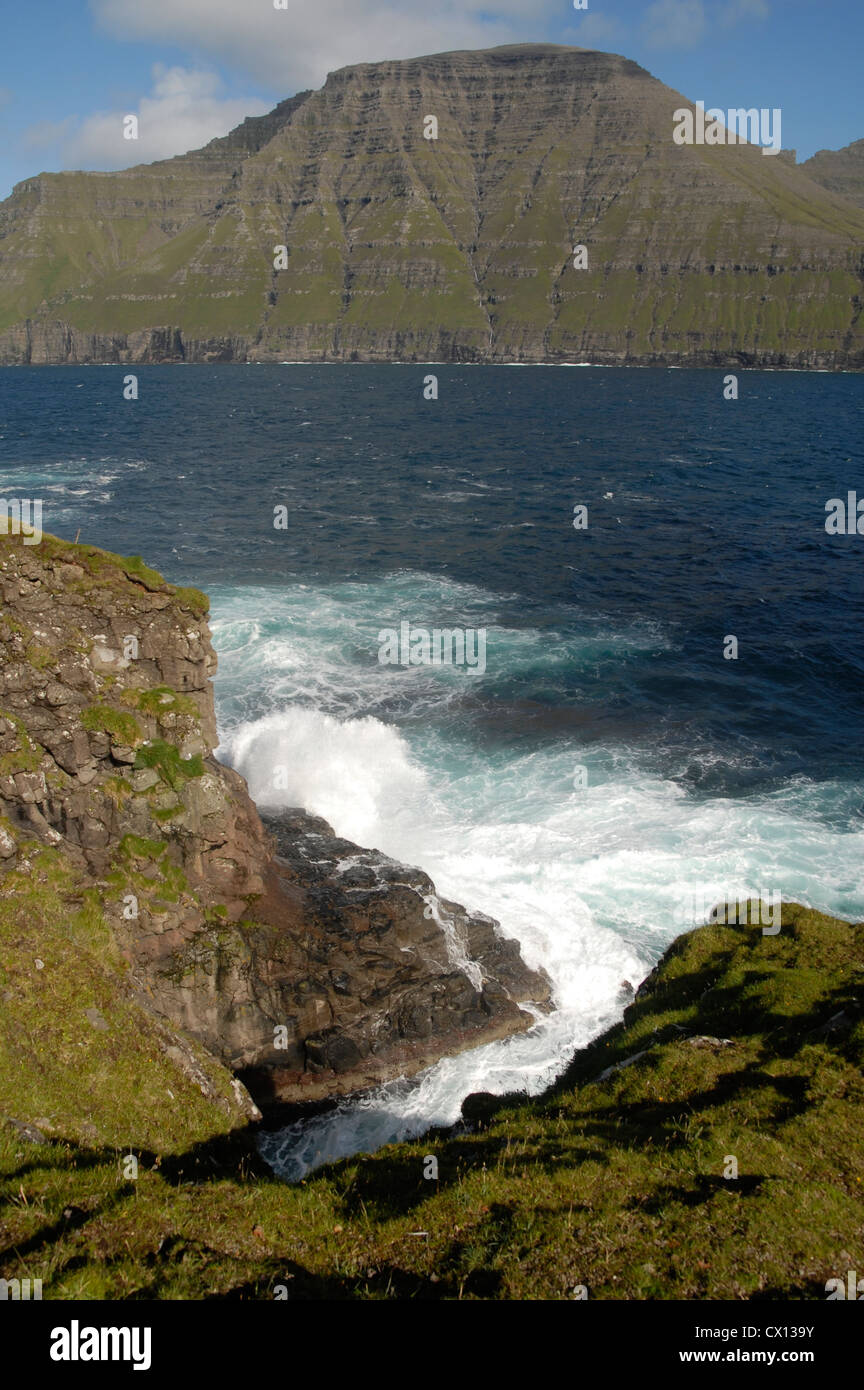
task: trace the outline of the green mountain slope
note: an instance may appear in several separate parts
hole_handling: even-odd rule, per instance
[[[198,152],[118,173],[42,175],[19,185],[0,209],[0,362],[183,360],[572,360],[846,366],[864,363],[864,330],[860,317],[864,260],[864,211],[788,162],[747,145],[677,146],[672,113],[687,100],[623,57],[573,48],[531,45],[360,65],[331,74],[322,90],[300,95]],[[588,269],[574,268],[573,247],[587,246]],[[287,247],[287,268],[274,270],[274,247]],[[424,139],[424,119],[437,117],[438,139]]]

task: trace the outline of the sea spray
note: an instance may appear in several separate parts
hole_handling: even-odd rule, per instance
[[[819,790],[796,783],[775,793],[735,798],[698,794],[647,769],[638,749],[617,742],[578,749],[590,775],[574,786],[577,746],[569,734],[526,749],[472,741],[457,717],[450,692],[417,684],[425,717],[413,721],[410,697],[391,706],[400,727],[374,716],[338,717],[304,703],[281,703],[287,675],[296,701],[321,692],[322,668],[330,682],[322,698],[332,708],[387,707],[380,674],[360,665],[350,640],[351,604],[342,611],[325,592],[306,590],[301,603],[318,615],[327,603],[332,626],[323,632],[292,623],[250,648],[247,624],[253,621],[254,599],[235,592],[213,618],[224,681],[218,688],[224,735],[220,755],[244,773],[259,804],[301,806],[328,819],[337,833],[428,871],[440,896],[494,915],[505,935],[518,939],[526,964],[546,968],[554,984],[555,1012],[524,1034],[443,1061],[409,1081],[394,1082],[332,1112],[262,1139],[264,1153],[280,1172],[295,1179],[326,1161],[421,1134],[431,1125],[456,1122],[463,1098],[473,1090],[541,1092],[559,1075],[573,1052],[618,1018],[628,997],[675,935],[704,918],[682,921],[680,903],[698,890],[703,902],[762,882],[782,886],[783,896],[850,916],[864,899],[864,833],[832,828],[820,811]],[[268,713],[239,720],[232,650],[243,651],[243,712],[256,703]],[[287,768],[287,785],[276,787],[276,767]],[[622,660],[632,651],[617,635]],[[608,635],[605,649],[614,651],[616,634]]]

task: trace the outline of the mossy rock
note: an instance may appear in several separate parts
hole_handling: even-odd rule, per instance
[[[136,771],[148,768],[157,770],[165,783],[174,791],[178,791],[186,780],[203,776],[205,771],[202,756],[198,754],[186,759],[182,758],[176,746],[162,739],[150,740],[138,750],[134,766]]]
[[[109,734],[116,743],[125,747],[134,747],[143,740],[144,734],[133,715],[104,704],[90,706],[81,711],[80,720],[82,727],[89,732],[103,732]]]
[[[129,689],[123,692],[119,699],[143,713],[159,720],[167,715],[182,715],[199,719],[201,712],[199,707],[191,697],[178,692],[165,684],[151,687],[145,690]]]
[[[9,776],[21,772],[35,772],[40,769],[45,751],[33,743],[22,720],[15,714],[7,710],[0,710],[0,717],[13,725],[17,736],[17,748],[0,756],[0,776]]]

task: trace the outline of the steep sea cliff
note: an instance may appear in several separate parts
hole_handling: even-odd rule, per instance
[[[854,368],[864,365],[861,301],[864,222],[854,148],[797,168],[792,151],[765,158],[758,146],[742,143],[677,145],[674,113],[693,104],[624,56],[539,43],[360,65],[332,72],[321,90],[299,94],[198,151],[115,173],[39,174],[19,184],[0,208],[0,362],[8,364],[321,361],[582,362],[608,364]]]

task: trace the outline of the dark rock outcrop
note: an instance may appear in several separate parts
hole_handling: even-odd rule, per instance
[[[265,819],[276,841],[269,896],[263,910],[274,922],[286,916],[286,903],[299,923],[295,930],[271,930],[255,949],[266,965],[266,994],[259,989],[257,1008],[267,1021],[285,1021],[284,1046],[262,1057],[255,1040],[261,1025],[257,1020],[251,1037],[258,1064],[241,1073],[252,1091],[263,1098],[303,1094],[314,1098],[367,1085],[393,1075],[418,1070],[446,1052],[454,1052],[522,1030],[530,1020],[516,1001],[548,1002],[548,981],[525,968],[516,943],[500,937],[492,919],[440,898],[426,874],[335,836],[324,820],[291,810]],[[238,1037],[235,1046],[239,1057],[243,1041]]]
[[[217,739],[211,679],[216,663],[206,622],[207,600],[196,590],[175,589],[142,563],[44,536],[37,547],[10,535],[0,539],[0,871],[19,867],[36,842],[53,847],[98,891],[99,906],[128,967],[128,977],[140,1001],[245,1078],[257,1099],[294,1101],[344,1093],[421,1068],[442,1056],[525,1029],[533,1022],[519,1002],[547,1003],[549,981],[525,968],[515,944],[501,939],[492,920],[438,899],[428,876],[337,838],[325,823],[300,812],[282,813],[265,828],[240,776],[213,759]]]

